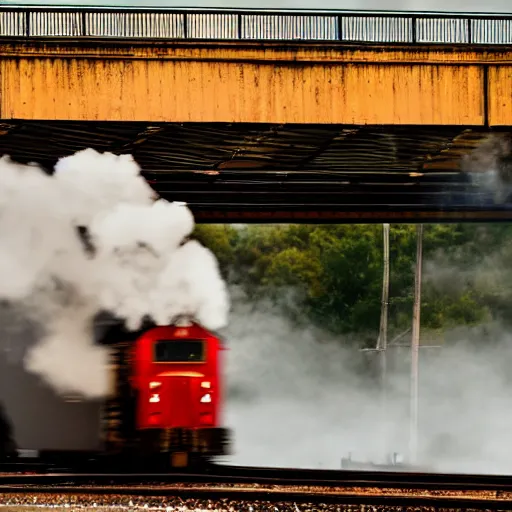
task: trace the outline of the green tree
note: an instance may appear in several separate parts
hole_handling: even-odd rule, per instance
[[[289,295],[283,291],[293,291],[294,307],[285,310],[297,320],[311,323],[335,333],[373,333],[369,339],[375,338],[380,318],[382,277],[382,225],[296,225],[253,225],[242,228],[209,225],[197,226],[195,235],[218,256],[221,268],[231,283],[241,284],[255,301],[262,297],[272,298],[278,307]],[[441,224],[424,226],[424,252],[425,272],[422,296],[422,327],[439,331],[458,325],[480,323],[497,314],[512,319],[512,233],[512,226],[502,225]],[[397,224],[390,227],[390,255],[391,261],[389,323],[390,337],[411,325],[416,247],[416,229],[414,225]]]

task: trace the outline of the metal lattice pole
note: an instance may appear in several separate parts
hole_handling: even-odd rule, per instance
[[[384,456],[387,456],[387,344],[389,292],[389,272],[390,274],[389,242],[390,224],[383,224],[383,280],[380,324],[379,335],[377,343],[377,351],[379,352],[380,366],[381,390],[381,405],[382,437]]]
[[[417,455],[418,435],[418,388],[419,366],[419,349],[420,327],[421,293],[422,269],[422,254],[423,232],[423,225],[418,223],[417,230],[417,247],[414,296],[413,317],[411,345],[411,383],[410,424],[410,439],[409,453],[410,463],[415,463]]]

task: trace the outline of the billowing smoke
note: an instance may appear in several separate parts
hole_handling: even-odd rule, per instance
[[[0,160],[0,238],[0,299],[19,305],[27,316],[44,326],[40,340],[25,356],[25,365],[28,370],[41,376],[59,392],[81,394],[90,397],[101,397],[108,391],[107,350],[94,343],[92,318],[100,311],[106,311],[123,320],[128,328],[135,331],[148,316],[157,324],[164,325],[183,315],[192,316],[207,328],[216,329],[226,325],[229,306],[228,295],[213,254],[194,240],[187,240],[194,227],[194,218],[186,206],[156,198],[153,191],[141,176],[139,167],[130,155],[119,156],[88,149],[59,160],[51,177],[35,165],[24,166],[16,164],[5,156]]]
[[[471,152],[463,157],[461,164],[461,169],[472,177],[474,183],[493,194],[495,203],[504,203],[510,200],[512,193],[512,138],[510,134],[506,133],[496,133],[490,135]]]
[[[238,298],[234,305],[226,335],[229,345],[227,372],[228,388],[227,424],[235,430],[235,450],[228,462],[243,465],[340,469],[342,458],[351,455],[353,460],[367,463],[388,464],[393,453],[401,454],[407,462],[409,453],[410,359],[409,347],[392,346],[388,353],[388,392],[384,408],[376,375],[376,354],[363,352],[349,339],[330,335],[316,329],[300,327],[280,314],[269,304]],[[512,444],[509,439],[512,420],[512,382],[509,369],[512,362],[512,340],[508,329],[500,321],[489,321],[484,325],[455,328],[431,339],[423,331],[420,358],[418,447],[416,467],[424,471],[503,474],[512,474]],[[406,336],[399,342],[406,345],[411,339]]]
[[[229,347],[227,354],[227,401],[226,422],[235,432],[234,454],[229,459],[230,464],[317,468],[340,468],[341,458],[352,451],[361,458],[381,458],[380,417],[378,413],[379,398],[367,373],[364,354],[345,346],[342,340],[320,330],[298,325],[279,313],[271,302],[260,301],[256,303],[233,290],[234,304],[229,326],[224,333]]]

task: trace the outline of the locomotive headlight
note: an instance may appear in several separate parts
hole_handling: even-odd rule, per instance
[[[150,398],[149,397],[149,402],[152,403],[159,403],[160,401],[160,395],[158,394],[152,394]]]
[[[206,389],[210,389],[211,387],[211,382],[209,381],[205,381],[201,382],[201,387]]]
[[[149,388],[151,389],[155,389],[161,386],[162,383],[158,381],[151,381],[149,384]]]
[[[212,400],[211,395],[212,394],[208,393],[204,395],[201,398],[200,402],[203,403],[211,403]]]

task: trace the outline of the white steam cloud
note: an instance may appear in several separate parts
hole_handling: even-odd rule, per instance
[[[186,240],[194,228],[194,219],[188,207],[156,198],[154,192],[140,175],[140,168],[131,156],[98,152],[88,149],[59,160],[51,177],[36,165],[17,165],[6,156],[0,159],[0,295],[0,299],[19,304],[45,326],[45,334],[25,358],[26,369],[42,377],[60,393],[78,393],[91,398],[104,396],[108,392],[107,349],[93,344],[92,319],[97,312],[106,310],[125,321],[128,328],[137,329],[148,315],[158,324],[165,325],[182,315],[189,315],[209,329],[218,329],[226,325],[229,306],[228,294],[213,254],[194,240]],[[77,232],[78,225],[87,228],[95,254],[88,254]]]
[[[511,162],[512,148],[512,139],[509,133],[493,133],[485,138],[475,149],[463,157],[461,161],[461,169],[472,177],[473,182],[478,185],[481,189],[486,190],[494,196],[494,202],[498,204],[509,202],[512,192],[512,166]]]
[[[379,380],[371,379],[377,372],[375,354],[362,353],[346,339],[312,328],[300,327],[278,313],[270,303],[253,303],[242,296],[236,300],[225,335],[231,349],[227,353],[227,424],[235,431],[234,452],[227,462],[241,465],[341,469],[341,459],[351,454],[354,461],[389,465],[392,453],[399,453],[407,460],[409,455],[410,347],[390,348],[388,355],[388,389],[386,406],[383,411]],[[512,420],[512,380],[510,376],[512,357],[512,336],[501,322],[490,322],[479,326],[467,326],[447,331],[439,348],[420,349],[418,453],[415,468],[432,472],[512,474],[512,443],[510,435]],[[439,339],[428,345],[439,345]]]

